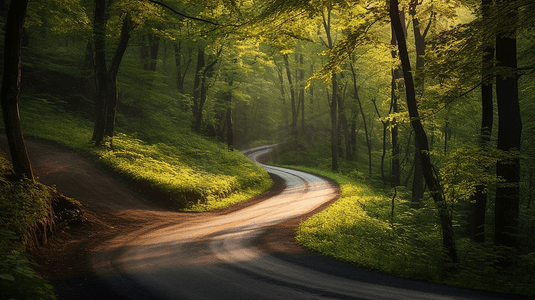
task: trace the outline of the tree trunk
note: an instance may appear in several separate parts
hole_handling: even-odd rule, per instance
[[[357,139],[356,120],[356,114],[354,114],[352,119],[351,126],[351,154],[353,160],[356,160],[357,143]]]
[[[288,130],[289,124],[288,111],[286,107],[286,99],[284,89],[283,73],[282,68],[280,68],[276,63],[278,74],[280,91],[281,95],[282,105],[281,107],[284,120],[284,128]]]
[[[26,148],[20,121],[18,102],[18,98],[20,89],[21,71],[21,44],[23,27],[26,15],[28,0],[11,1],[8,11],[7,20],[5,26],[4,49],[4,65],[1,94],[1,104],[5,129],[7,137],[15,175],[19,179],[26,177],[33,181],[34,179],[31,165]]]
[[[351,139],[350,132],[347,120],[345,116],[345,113],[341,113],[343,114],[340,114],[340,121],[344,134],[344,142],[346,155],[346,159],[349,161],[353,160],[351,145]]]
[[[331,147],[332,171],[337,172],[338,170],[338,154],[337,150],[338,134],[338,125],[337,116],[338,112],[337,107],[337,102],[338,102],[337,98],[338,87],[336,74],[332,74],[332,96],[330,109],[331,109],[330,113],[331,117]]]
[[[296,103],[295,88],[292,78],[291,71],[290,69],[288,55],[286,54],[284,55],[283,55],[287,78],[290,88],[291,111],[292,112],[291,131],[293,135],[297,134],[297,120],[298,112],[296,107]]]
[[[202,119],[202,114],[200,110],[201,94],[201,83],[203,75],[203,70],[205,66],[205,58],[204,49],[199,48],[197,54],[197,63],[195,76],[194,80],[193,91],[193,108],[192,106],[194,121],[194,129],[196,132],[200,132],[201,123]]]
[[[401,180],[400,178],[401,174],[400,157],[399,136],[398,131],[399,131],[397,122],[395,118],[392,118],[391,125],[391,132],[392,154],[391,165],[392,163],[391,176],[391,185],[395,187],[401,185]],[[401,78],[401,74],[400,69],[397,67],[392,70],[391,93],[391,104],[393,114],[399,113],[397,94],[397,80]],[[397,41],[395,32],[392,26],[392,33],[391,44],[393,47],[397,46]],[[391,52],[392,58],[395,59],[397,58],[397,51],[393,49]]]
[[[299,81],[300,79],[299,88],[300,88],[299,93],[299,100],[301,104],[301,130],[304,135],[305,131],[305,95],[304,74],[304,55],[300,53],[299,58],[300,67],[299,76]]]
[[[356,74],[353,66],[351,62],[350,65],[353,77],[354,95],[354,99],[356,99],[359,106],[359,108],[363,122],[365,132],[366,142],[368,153],[368,166],[369,176],[372,176],[372,153],[370,135],[368,131],[368,128],[364,112],[363,110],[361,101],[358,94],[358,88],[356,82]]]
[[[177,68],[177,82],[176,80],[178,90],[181,94],[185,94],[184,83],[186,75],[187,72],[191,63],[191,53],[188,53],[188,59],[186,62],[184,67],[182,67],[182,60],[183,56],[182,51],[182,47],[181,42],[178,42],[174,44],[175,61],[175,64]],[[181,69],[184,68],[184,70]]]
[[[496,80],[496,86],[499,122],[497,148],[504,151],[515,150],[520,150],[522,126],[519,104],[517,74],[516,76],[517,60],[516,31],[505,33],[496,37],[496,58],[499,63],[499,65],[510,69],[513,74],[506,78],[502,76],[498,76]],[[518,247],[518,231],[520,164],[519,158],[499,161],[497,165],[497,176],[505,180],[505,183],[498,183],[496,188],[495,211],[495,244],[513,247]],[[504,17],[509,22],[516,22],[517,14],[514,12]]]
[[[425,131],[421,123],[417,106],[415,90],[405,38],[401,38],[403,35],[403,28],[400,20],[397,0],[391,0],[389,12],[392,24],[398,38],[398,48],[402,66],[406,89],[406,100],[410,118],[422,159],[422,168],[427,185],[437,206],[442,230],[443,246],[446,253],[451,262],[456,263],[458,260],[451,218],[448,211],[447,205],[443,196],[441,187],[433,171],[433,167],[430,160],[428,141]]]
[[[418,145],[418,139],[415,139],[414,149],[414,162],[413,160],[414,167],[411,201],[414,203],[418,203],[423,198],[425,190],[424,181],[424,176],[422,168],[422,158],[421,151]]]
[[[485,49],[485,54],[483,55],[482,70],[482,79],[483,83],[481,89],[482,116],[479,142],[479,146],[483,149],[488,148],[491,136],[493,123],[493,86],[492,81],[487,78],[487,72],[491,69],[494,56],[494,47],[490,46]],[[486,212],[487,194],[485,191],[486,186],[482,185],[476,186],[476,192],[472,199],[472,211],[469,218],[470,230],[471,238],[475,241],[481,243],[485,243],[485,218]],[[482,0],[482,15],[483,19],[489,19],[489,10],[493,0]]]
[[[334,71],[331,75],[332,89],[332,97],[330,105],[331,121],[331,146],[332,170],[337,173],[338,169],[338,155],[337,151],[338,135],[338,119],[337,121],[338,110],[337,106],[338,102],[338,88],[337,77]],[[322,15],[324,29],[326,34],[328,46],[329,49],[333,49],[333,44],[331,34],[331,10],[328,8],[326,16],[323,10]]]
[[[382,147],[382,153],[380,166],[381,176],[384,185],[386,186],[387,182],[384,170],[384,164],[386,153],[386,143],[387,145],[386,139],[388,126],[388,122],[386,121],[381,120],[382,126],[383,124]],[[381,119],[381,115],[380,114],[375,100],[372,100],[377,115],[379,119]]]
[[[114,136],[116,112],[118,98],[117,83],[117,76],[120,64],[126,50],[130,38],[131,22],[130,16],[128,14],[123,21],[119,43],[116,49],[107,73],[108,87],[108,92],[106,100],[106,128],[105,133],[109,138]]]
[[[106,22],[105,18],[106,0],[95,0],[95,11],[94,16],[93,31],[95,50],[95,66],[96,88],[97,90],[95,102],[95,119],[93,135],[92,139],[95,141],[95,145],[100,145],[104,139],[106,118],[106,99],[108,92],[108,88],[107,71],[105,53],[105,30]]]
[[[431,20],[428,24],[424,34],[421,33],[419,20],[416,16],[416,8],[418,4],[418,0],[411,0],[409,7],[409,14],[411,15],[415,40],[416,56],[416,70],[421,69],[424,65],[423,58],[425,54],[425,35],[431,23]],[[423,197],[425,189],[424,182],[424,177],[422,169],[421,153],[416,144],[415,143],[414,164],[414,168],[412,192],[412,202],[416,203],[420,201]],[[423,95],[424,91],[424,82],[423,77],[417,77],[415,81],[415,91],[417,91],[419,95]]]

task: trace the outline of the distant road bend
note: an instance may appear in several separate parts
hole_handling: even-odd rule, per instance
[[[141,235],[123,247],[119,255],[115,254],[110,257],[105,255],[95,260],[97,264],[110,266],[102,275],[110,286],[121,294],[140,299],[348,299],[512,299],[506,295],[498,295],[403,279],[353,267],[316,255],[280,255],[269,253],[254,243],[271,225],[300,216],[329,201],[336,197],[337,188],[323,178],[303,172],[261,164],[268,172],[284,179],[285,187],[281,192],[259,203],[231,213],[206,220],[202,218],[181,224],[161,227]],[[272,150],[270,146],[251,149],[246,152],[249,158],[258,163],[258,158]]]

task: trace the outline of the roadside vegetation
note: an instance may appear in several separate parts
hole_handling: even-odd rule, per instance
[[[532,271],[535,267],[535,252],[532,244],[527,244],[518,252],[512,248],[495,246],[491,243],[481,244],[473,242],[466,234],[460,205],[449,204],[452,214],[457,216],[455,224],[459,261],[455,266],[443,255],[441,229],[437,226],[438,218],[437,210],[431,198],[427,193],[418,205],[411,202],[410,190],[402,186],[394,188],[384,186],[378,178],[371,178],[360,172],[345,161],[341,161],[341,167],[338,173],[333,173],[325,162],[325,157],[321,152],[322,147],[313,147],[303,142],[294,141],[283,145],[273,154],[272,163],[322,175],[337,182],[341,190],[340,198],[328,208],[300,224],[296,231],[296,241],[307,248],[340,261],[402,277],[448,284],[462,287],[506,293],[535,296],[535,277]],[[523,234],[527,234],[531,231],[527,227],[529,217],[524,215],[523,222],[526,226]],[[294,149],[301,149],[301,151],[288,151],[289,144]]]
[[[223,208],[258,195],[270,188],[272,183],[266,171],[249,160],[237,150],[229,151],[224,144],[208,140],[186,130],[179,131],[171,127],[165,127],[165,117],[161,123],[154,122],[145,131],[126,134],[118,133],[113,140],[99,146],[94,146],[91,142],[91,123],[83,118],[73,116],[47,100],[25,97],[21,101],[21,119],[25,135],[53,141],[59,144],[93,156],[116,173],[140,188],[144,192],[154,192],[161,198],[157,200],[176,206],[179,210],[196,211],[205,211]],[[150,133],[154,131],[161,132],[160,139]],[[153,143],[148,143],[142,140],[146,135]],[[128,133],[128,126],[124,129]]]
[[[0,268],[0,299],[55,299],[53,288],[30,267],[34,265],[27,251],[31,232],[38,223],[44,221],[50,217],[48,208],[52,190],[44,185],[26,180],[12,182],[9,177],[13,175],[11,164],[0,154],[0,212]]]

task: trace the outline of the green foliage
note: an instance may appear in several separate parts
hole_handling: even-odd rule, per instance
[[[16,253],[11,253],[0,247],[0,299],[25,299],[48,300],[56,299],[52,286],[34,271],[30,266],[36,266],[38,265],[28,260],[24,255]],[[1,229],[0,232],[0,243],[4,244],[6,240],[14,240],[19,239],[17,235],[10,231]]]
[[[265,180],[267,173],[259,171],[258,167],[240,154],[229,152],[223,147],[219,147],[194,135],[184,135],[181,144],[172,146],[161,143],[148,145],[137,139],[130,138],[123,134],[118,134],[113,140],[113,150],[100,150],[100,158],[103,162],[127,177],[149,185],[169,195],[173,202],[177,202],[182,207],[197,211],[219,208],[223,205],[227,206],[238,201],[241,201],[265,191],[270,187],[270,182]],[[232,198],[221,202],[220,200],[228,197]]]
[[[455,267],[456,271],[448,277],[440,278],[441,270],[446,267],[441,256],[441,232],[437,225],[436,207],[428,197],[417,207],[413,207],[406,199],[410,198],[410,193],[399,187],[394,202],[394,211],[392,215],[392,191],[371,187],[370,185],[346,176],[305,168],[298,168],[307,171],[312,171],[337,181],[341,189],[340,199],[325,210],[313,216],[299,225],[296,231],[296,240],[305,247],[342,261],[404,277],[445,283],[458,286],[531,296],[535,295],[534,285],[535,281],[532,270],[535,264],[535,254],[532,249],[521,255],[516,255],[515,249],[478,244],[464,238],[457,239],[460,262]],[[511,262],[510,266],[503,266],[503,260]]]
[[[512,159],[520,157],[518,151],[512,151],[506,152],[494,149],[483,149],[478,147],[466,146],[462,146],[448,153],[440,170],[440,175],[442,180],[442,184],[446,198],[453,203],[466,202],[475,194],[477,185],[486,185],[503,181],[494,174],[490,173],[489,169],[499,161]]]
[[[439,229],[435,226],[436,216],[431,202],[419,209],[412,209],[405,200],[395,199],[395,209],[393,219],[391,213],[391,200],[388,196],[350,178],[342,175],[320,172],[321,175],[326,175],[334,179],[339,183],[341,190],[341,195],[340,199],[323,212],[315,215],[306,221],[300,224],[296,231],[296,240],[303,245],[321,253],[343,261],[400,276],[420,279],[437,280],[441,264],[441,242]]]
[[[31,267],[37,265],[25,257],[27,232],[34,227],[38,221],[41,221],[48,217],[48,204],[47,200],[50,196],[50,190],[46,186],[26,180],[13,182],[9,179],[12,174],[11,165],[4,157],[0,155],[0,212],[0,267],[0,299],[56,299],[51,285],[34,271]]]
[[[51,197],[49,188],[42,184],[33,182],[28,180],[24,180],[13,182],[8,178],[11,173],[11,166],[5,158],[0,156],[0,210],[3,214],[0,214],[0,228],[6,229],[14,232],[19,236],[24,237],[31,228],[39,221],[41,221],[48,217],[48,204],[47,200]],[[26,245],[23,239],[21,246]]]

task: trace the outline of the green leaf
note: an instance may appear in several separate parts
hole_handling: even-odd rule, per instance
[[[16,279],[11,275],[6,273],[4,274],[0,274],[0,278],[6,280],[13,281]]]

